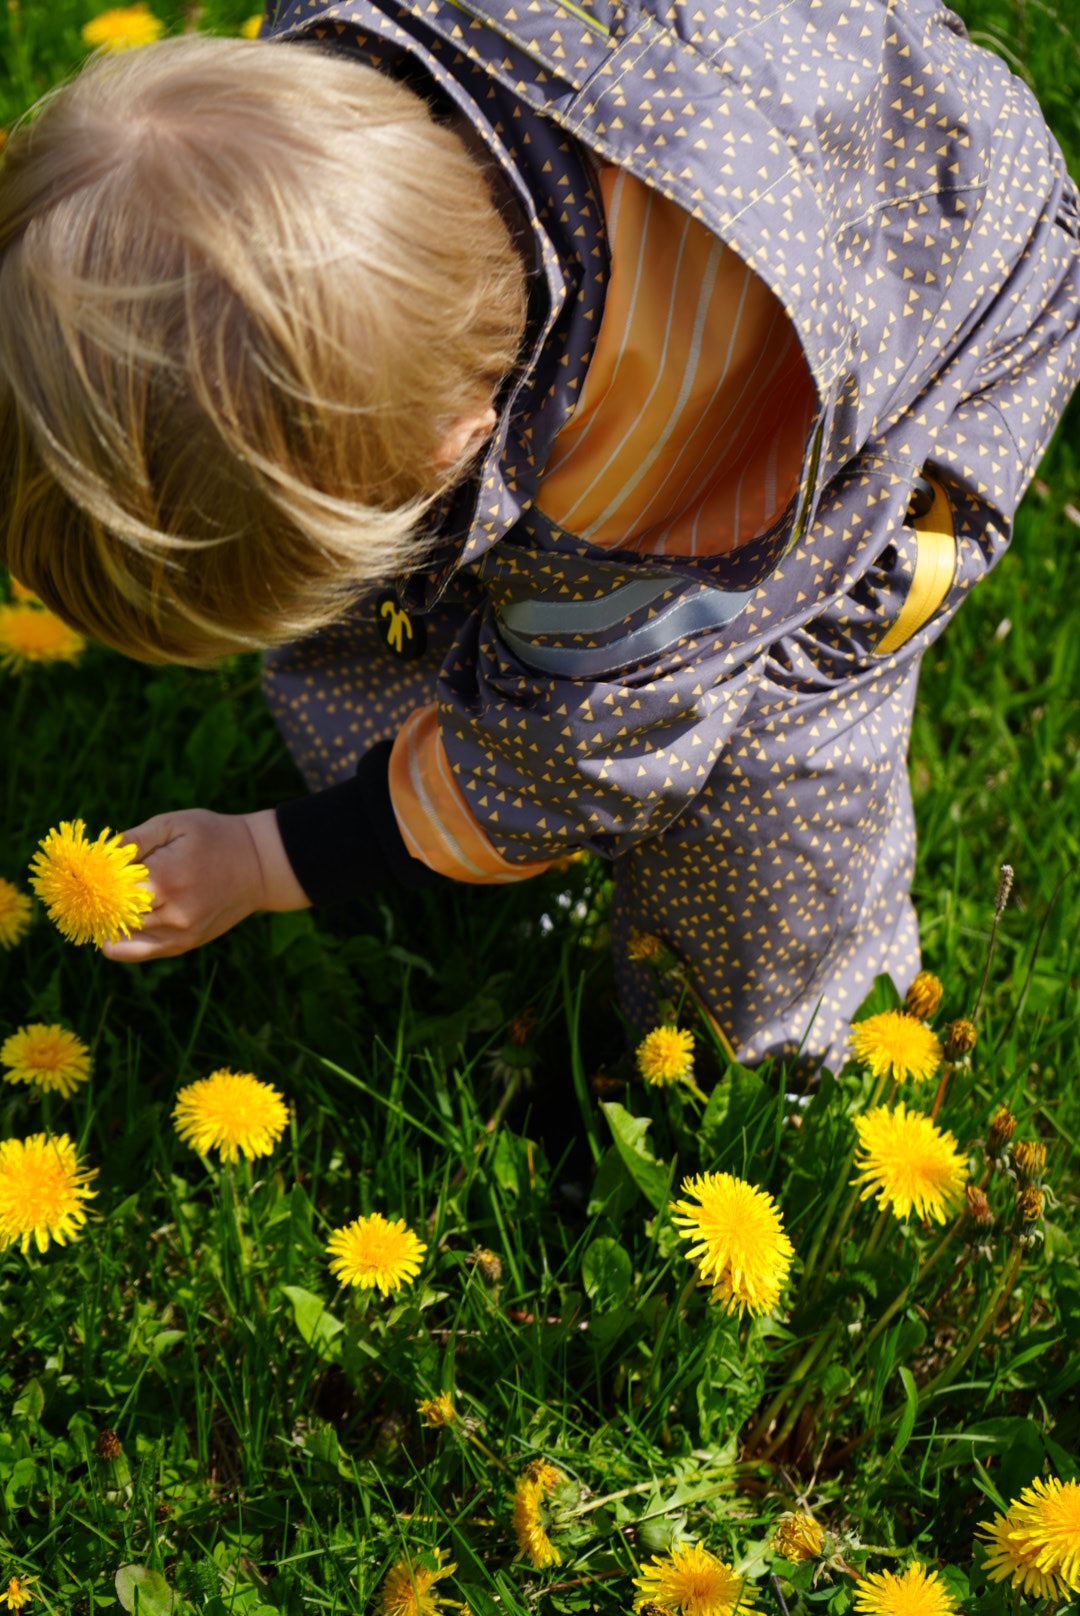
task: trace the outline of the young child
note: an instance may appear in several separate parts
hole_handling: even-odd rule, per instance
[[[524,880],[579,846],[613,860],[615,961],[628,1013],[643,1027],[655,1016],[651,975],[631,930],[660,938],[682,961],[695,994],[738,1055],[842,1059],[848,1017],[879,971],[905,986],[918,965],[907,747],[919,658],[1006,544],[1016,506],[1080,371],[1078,197],[1030,93],[935,0],[820,0],[768,14],[723,0],[643,9],[565,0],[294,0],[251,42],[187,38],[96,61],[12,134],[0,173],[0,420],[3,558],[55,610],[89,634],[143,659],[200,662],[242,647],[266,646],[265,690],[314,796],[261,815],[166,812],[131,830],[152,875],[156,905],[142,933],[106,949],[118,961],[176,954],[216,936],[254,910],[341,901],[391,883]]]

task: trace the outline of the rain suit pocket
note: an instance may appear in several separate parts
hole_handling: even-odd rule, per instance
[[[946,599],[955,575],[957,554],[954,525],[950,505],[942,487],[929,479],[934,498],[930,508],[906,523],[902,542],[889,547],[897,558],[890,571],[900,570],[907,574],[907,586],[898,611],[872,648],[876,656],[888,655],[898,650],[935,616]]]

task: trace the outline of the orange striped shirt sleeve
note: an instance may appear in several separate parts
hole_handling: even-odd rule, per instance
[[[389,766],[389,785],[394,814],[409,853],[433,869],[456,880],[482,884],[510,883],[526,879],[549,868],[552,860],[511,865],[498,854],[475,819],[452,772],[438,730],[436,703],[414,710],[395,739]]]

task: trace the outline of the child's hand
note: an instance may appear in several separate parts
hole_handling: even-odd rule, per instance
[[[124,840],[136,842],[139,858],[149,871],[154,903],[141,928],[129,938],[103,944],[102,950],[110,960],[133,962],[178,955],[215,938],[258,909],[293,910],[310,905],[286,857],[273,809],[246,815],[224,815],[198,809],[159,815],[123,833]]]

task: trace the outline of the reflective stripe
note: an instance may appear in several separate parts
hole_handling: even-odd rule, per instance
[[[553,634],[563,636],[579,633],[590,634],[606,630],[625,620],[634,612],[650,605],[671,590],[676,580],[669,573],[630,581],[605,595],[590,601],[546,601],[533,598],[516,600],[503,607],[500,614],[503,627],[518,635]]]
[[[656,656],[690,635],[715,630],[727,624],[742,612],[755,591],[733,592],[710,588],[676,600],[651,620],[605,647],[549,647],[521,636],[505,625],[505,618],[500,625],[501,637],[524,665],[538,671],[568,677],[603,677]],[[564,634],[578,631],[572,620],[559,627]],[[567,619],[574,608],[585,603],[568,602],[563,609]]]
[[[899,614],[875,648],[875,655],[885,655],[897,650],[931,619],[941,606],[950,587],[955,569],[957,551],[951,510],[946,495],[939,485],[931,481],[934,495],[933,505],[924,515],[916,517],[912,524],[917,534],[916,564],[908,592]]]

